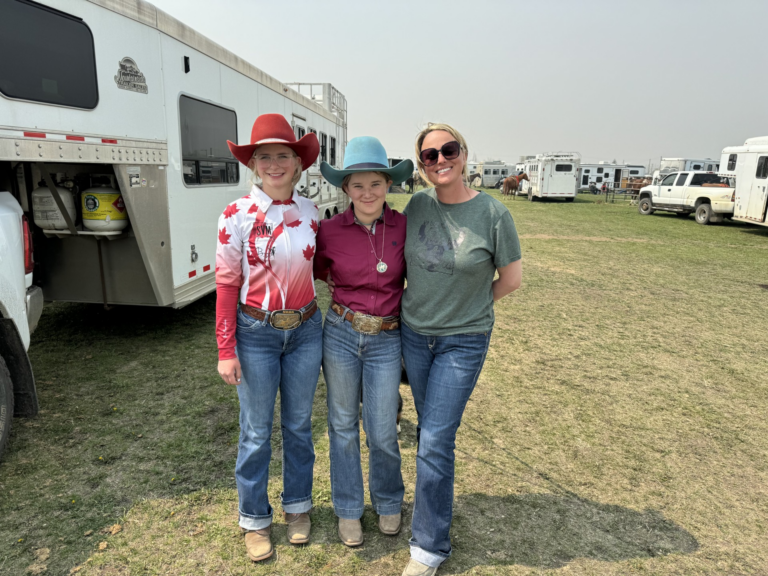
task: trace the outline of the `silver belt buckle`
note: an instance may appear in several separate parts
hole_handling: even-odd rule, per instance
[[[271,313],[270,316],[269,321],[273,328],[280,330],[289,330],[297,328],[302,324],[302,313],[298,310],[279,310]]]
[[[370,335],[376,335],[380,333],[383,320],[382,318],[359,313],[354,313],[352,323],[352,328],[359,333]]]

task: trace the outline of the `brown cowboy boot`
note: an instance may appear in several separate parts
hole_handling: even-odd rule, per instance
[[[273,548],[270,537],[270,532],[271,526],[263,529],[247,531],[245,533],[245,543],[248,556],[254,562],[265,560],[273,555]]]
[[[293,544],[304,544],[309,541],[311,524],[309,513],[285,513],[285,520],[287,524],[287,533],[289,542]]]

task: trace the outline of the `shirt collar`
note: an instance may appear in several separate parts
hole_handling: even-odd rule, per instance
[[[287,202],[280,201],[276,202],[262,190],[257,185],[253,185],[251,193],[255,200],[258,207],[261,212],[265,212],[274,204],[284,204]],[[294,189],[290,200],[288,203],[298,204],[298,192]]]
[[[354,208],[351,202],[349,206],[342,216],[342,224],[347,225],[351,225],[355,224],[362,225],[357,219],[354,213]],[[392,216],[392,211],[386,201],[385,201],[382,213],[379,218],[376,219],[376,222],[384,222],[384,224],[390,226],[394,225],[394,220]]]

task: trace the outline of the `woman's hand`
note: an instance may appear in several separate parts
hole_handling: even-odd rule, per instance
[[[239,385],[241,378],[241,366],[238,358],[231,359],[218,361],[218,371],[224,382],[230,385]]]
[[[334,291],[335,289],[335,284],[332,279],[330,273],[329,273],[327,277],[326,281],[331,298],[333,298]]]

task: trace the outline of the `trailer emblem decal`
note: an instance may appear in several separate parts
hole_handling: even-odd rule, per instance
[[[149,93],[145,77],[141,72],[133,59],[126,57],[119,62],[119,68],[117,74],[114,78],[118,88],[145,94]]]

